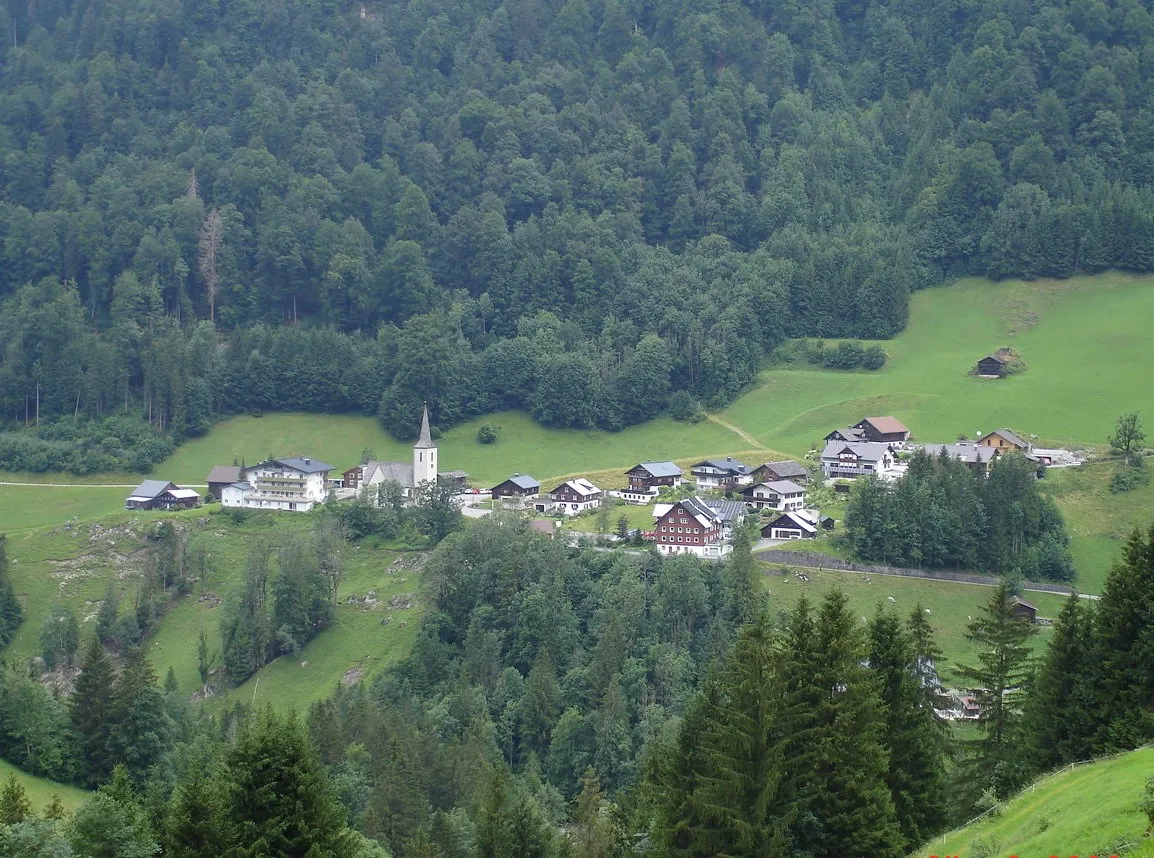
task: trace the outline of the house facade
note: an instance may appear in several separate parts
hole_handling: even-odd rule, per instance
[[[971,469],[982,474],[987,474],[993,462],[1001,452],[1000,448],[959,442],[959,443],[929,446],[925,446],[925,451],[932,456],[946,455],[961,462]]]
[[[761,532],[762,538],[769,539],[807,539],[814,538],[818,535],[821,524],[820,513],[810,510],[792,510],[775,518],[762,527]]]
[[[986,378],[1001,378],[1005,373],[1007,361],[995,354],[991,354],[979,360],[976,367],[976,373],[979,377]]]
[[[694,497],[681,500],[672,504],[659,504],[655,506],[654,515],[656,520],[653,532],[653,539],[659,553],[668,555],[681,554],[691,554],[708,558],[720,558],[729,552],[723,536],[723,524],[721,515],[700,498]]]
[[[576,478],[562,483],[549,492],[549,498],[555,511],[570,515],[576,515],[582,512],[599,507],[603,498],[603,492],[589,481],[583,478]]]
[[[306,457],[288,457],[281,459],[271,459],[244,469],[241,480],[223,488],[221,498],[223,506],[306,512],[327,499],[328,477],[334,466]]]
[[[869,442],[901,443],[909,440],[911,434],[908,428],[893,416],[884,416],[880,417],[868,417],[861,420],[852,427],[860,433],[861,440]]]
[[[1030,453],[1033,445],[1005,427],[987,434],[978,440],[978,445],[995,448],[1002,452],[1017,451],[1024,453]]]
[[[809,471],[801,464],[792,460],[784,460],[775,462],[763,463],[751,472],[751,484],[774,482],[772,481],[788,480],[798,484],[804,484],[808,482],[810,477]]]
[[[513,505],[519,505],[525,501],[534,499],[539,496],[541,488],[539,481],[529,475],[515,474],[514,475],[491,489],[491,494],[494,501],[500,500]]]
[[[214,466],[206,478],[208,490],[208,495],[215,499],[220,500],[223,489],[227,486],[239,481],[241,477],[241,467],[235,466]]]
[[[827,444],[821,455],[822,472],[826,478],[847,478],[852,479],[864,476],[877,476],[893,468],[894,460],[892,448],[888,443],[866,442],[851,443],[832,441]]]
[[[733,531],[742,525],[745,519],[746,509],[745,504],[741,501],[725,499],[710,499],[705,502],[719,516],[721,523],[721,539],[727,543],[732,539]]]
[[[694,464],[691,468],[691,473],[699,489],[726,489],[749,483],[751,472],[749,466],[731,457],[723,459],[705,460]]]
[[[754,510],[767,509],[781,511],[800,509],[805,506],[806,488],[788,480],[780,480],[771,482],[756,484],[746,489],[742,494],[742,498],[746,506]]]
[[[195,490],[182,488],[171,482],[158,480],[145,480],[131,492],[125,503],[125,509],[146,510],[167,510],[197,507],[200,503],[200,495]]]
[[[628,492],[653,495],[663,486],[676,487],[682,483],[682,469],[674,463],[669,461],[655,462],[641,462],[625,473],[629,481]]]

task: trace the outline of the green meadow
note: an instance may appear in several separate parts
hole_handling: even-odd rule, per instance
[[[81,789],[51,781],[28,774],[5,761],[0,759],[0,784],[6,782],[11,774],[15,774],[18,780],[22,785],[35,813],[40,814],[50,803],[54,795],[59,796],[64,809],[69,812],[75,811],[87,798],[87,793]]]
[[[1121,854],[1146,857],[1154,853],[1149,842],[1143,843],[1146,818],[1138,807],[1146,781],[1154,767],[1154,748],[1147,748],[1073,768],[1066,768],[1039,780],[1000,807],[999,811],[930,842],[916,853],[916,858],[942,855],[1040,858],[1055,856],[1107,856]]]

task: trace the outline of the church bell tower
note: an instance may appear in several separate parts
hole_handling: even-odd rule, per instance
[[[431,437],[427,404],[423,408],[420,434],[419,438],[413,449],[413,476],[414,486],[418,486],[425,482],[435,482],[437,478],[437,447]]]

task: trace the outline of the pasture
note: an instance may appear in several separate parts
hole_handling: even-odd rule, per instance
[[[22,785],[35,813],[40,815],[50,803],[54,795],[59,796],[62,805],[66,811],[73,812],[87,799],[88,793],[81,789],[30,775],[17,768],[4,760],[0,759],[0,784],[7,782],[11,774],[15,774],[18,780]]]

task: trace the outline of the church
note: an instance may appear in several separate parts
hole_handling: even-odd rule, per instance
[[[424,483],[440,481],[463,485],[467,474],[459,471],[438,473],[438,448],[431,435],[427,404],[423,409],[419,438],[413,448],[412,461],[369,461],[344,473],[344,488],[359,489],[363,487],[375,487],[393,481],[399,485],[405,498],[412,498],[415,489]]]

